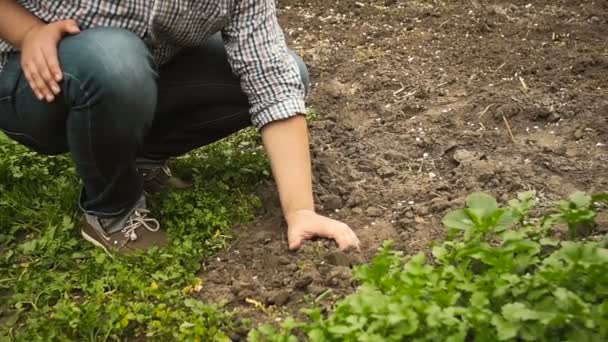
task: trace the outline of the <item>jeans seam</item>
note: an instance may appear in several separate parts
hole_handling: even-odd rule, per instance
[[[212,123],[237,116],[244,112],[248,112],[246,110],[244,111],[238,111],[230,115],[221,117],[222,118],[218,118],[200,123],[190,126],[193,128],[199,128],[210,123]]]
[[[90,108],[89,98],[89,94],[86,90],[82,85],[82,81],[70,73],[64,72],[64,75],[72,79],[78,83],[78,87],[86,100],[84,104],[77,106],[72,107],[70,111],[77,110],[85,109],[87,118],[87,129],[88,151],[90,156],[94,156],[93,150],[92,137],[92,130]],[[98,176],[105,182],[108,180],[99,172],[99,168],[95,159],[91,158],[94,167]]]
[[[25,137],[29,139],[33,142],[38,145],[42,145],[41,142],[36,139],[32,136],[31,135],[20,132],[15,132],[1,128],[0,127],[0,131],[1,131],[9,135],[12,135]],[[12,99],[13,95],[9,95],[0,99],[0,102],[6,101]]]

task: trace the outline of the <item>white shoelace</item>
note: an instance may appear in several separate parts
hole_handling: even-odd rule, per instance
[[[128,224],[121,230],[124,234],[125,237],[129,238],[130,241],[135,241],[138,237],[136,231],[138,228],[143,227],[149,231],[153,232],[158,231],[160,227],[160,223],[156,219],[147,217],[150,211],[146,209],[135,209],[131,216],[130,216],[128,220]]]
[[[170,177],[174,176],[172,175],[172,171],[171,170],[167,164],[163,164],[165,165],[161,166],[161,170],[169,177]]]

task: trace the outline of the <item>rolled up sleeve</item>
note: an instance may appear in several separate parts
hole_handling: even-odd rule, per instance
[[[222,32],[229,62],[233,71],[240,79],[242,89],[249,99],[251,119],[253,125],[259,128],[273,121],[285,119],[300,114],[304,114],[306,110],[304,101],[305,89],[299,74],[298,65],[288,52],[283,33],[278,23],[275,4],[273,0],[242,0],[237,1],[229,22]]]

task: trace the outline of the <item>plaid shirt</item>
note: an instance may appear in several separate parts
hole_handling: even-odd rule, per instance
[[[43,21],[50,22],[65,19],[75,19],[82,30],[103,25],[128,29],[140,36],[150,48],[159,66],[168,61],[182,48],[202,45],[212,34],[221,31],[232,70],[240,78],[243,91],[247,94],[251,107],[252,122],[258,128],[272,121],[283,119],[305,112],[304,97],[304,87],[300,79],[297,65],[288,53],[283,34],[278,24],[274,0],[127,0],[123,1],[107,0],[70,0],[66,1],[52,0],[17,0],[20,4]],[[0,72],[13,48],[0,39]]]

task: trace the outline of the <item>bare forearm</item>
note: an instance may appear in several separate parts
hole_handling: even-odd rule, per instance
[[[289,119],[268,124],[262,130],[263,142],[270,159],[273,173],[278,189],[285,218],[289,220],[289,215],[303,209],[314,210],[312,191],[311,164],[307,124],[304,115],[299,115]]]
[[[18,49],[20,49],[25,35],[34,27],[43,23],[37,17],[33,15],[15,1],[13,0],[0,0],[0,38],[6,41]]]

